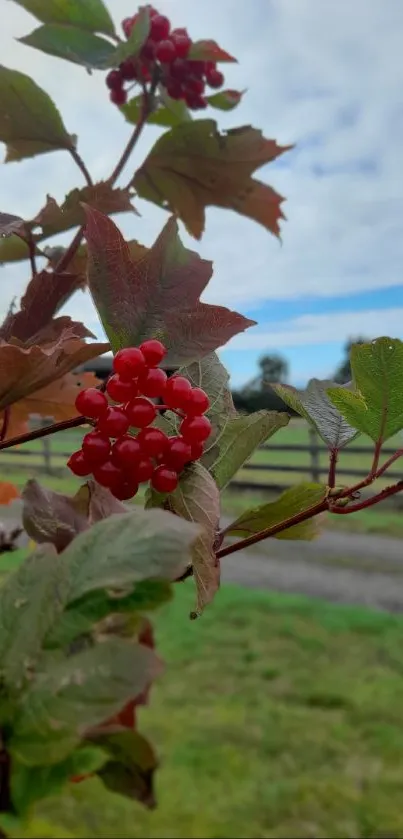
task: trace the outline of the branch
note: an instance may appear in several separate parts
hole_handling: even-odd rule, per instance
[[[68,429],[78,427],[84,424],[90,424],[90,420],[82,415],[80,415],[69,420],[62,421],[51,425],[28,432],[25,434],[17,436],[5,441],[3,439],[0,443],[0,450],[2,450],[53,434]]]
[[[359,502],[359,503],[350,506],[338,507],[336,501],[334,507],[331,503],[329,506],[329,512],[331,513],[344,515],[368,508],[393,495],[403,490],[403,481],[399,481],[397,484],[387,487],[376,495]]]
[[[26,239],[29,250],[29,257],[31,268],[32,278],[37,275],[36,258],[36,245],[32,235],[32,232],[30,231],[27,241]]]
[[[77,150],[72,146],[69,150],[71,155],[78,167],[81,171],[86,181],[88,186],[92,186],[93,182],[90,174],[83,160]]]
[[[331,449],[330,454],[330,460],[329,467],[328,480],[327,484],[329,488],[333,489],[335,487],[336,479],[336,470],[339,451],[336,447],[335,449]]]
[[[265,529],[217,551],[216,556],[219,559],[230,554],[237,552],[277,534],[295,525],[303,522],[329,509],[329,501],[326,499],[309,508],[283,521]]]
[[[3,422],[2,427],[0,433],[0,442],[4,441],[5,438],[7,433],[9,423],[10,415],[10,406],[8,406],[4,409]]]
[[[131,137],[128,142],[119,160],[108,181],[113,186],[123,170],[140,136],[148,118],[153,109],[154,101],[154,95],[159,79],[158,73],[156,74],[151,84],[149,92],[144,86],[139,118]]]
[[[54,269],[55,274],[64,272],[75,255],[81,243],[83,236],[84,230],[83,226],[79,228],[68,248],[64,253],[57,264]]]

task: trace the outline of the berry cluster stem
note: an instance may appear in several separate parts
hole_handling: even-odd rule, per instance
[[[88,186],[93,186],[93,181],[91,176],[83,160],[78,152],[76,148],[72,147],[69,150],[72,157],[78,167],[82,173],[85,179]]]
[[[78,427],[84,424],[88,424],[89,420],[85,417],[81,415],[68,420],[58,422],[43,428],[36,429],[25,434],[14,437],[7,440],[1,439],[0,442],[0,450],[2,450],[53,434],[68,429]],[[4,416],[3,423],[2,435],[3,433],[5,418]],[[5,408],[5,412],[10,409]]]
[[[133,151],[141,134],[149,116],[152,112],[154,105],[154,96],[158,81],[158,75],[155,75],[149,91],[143,88],[143,93],[140,113],[139,118],[132,134],[124,150],[109,179],[109,183],[113,185],[121,174]]]

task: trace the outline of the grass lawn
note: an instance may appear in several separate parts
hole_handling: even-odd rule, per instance
[[[154,813],[141,812],[133,835],[141,837],[350,837],[403,837],[403,719],[403,619],[362,609],[333,606],[303,598],[272,595],[226,586],[200,620],[190,624],[186,618],[194,596],[190,585],[177,587],[175,600],[161,612],[157,620],[158,645],[168,665],[165,674],[153,690],[150,707],[141,711],[140,727],[154,742],[162,761],[157,780],[158,808]]]

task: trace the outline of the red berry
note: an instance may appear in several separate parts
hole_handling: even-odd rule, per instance
[[[112,489],[118,488],[120,486],[126,481],[122,470],[117,467],[109,461],[97,467],[93,471],[93,475],[96,481],[103,486]]]
[[[169,63],[173,61],[176,57],[176,50],[175,46],[173,42],[169,40],[161,40],[157,47],[155,52],[155,56],[157,60],[163,63]]]
[[[106,77],[106,83],[107,87],[111,90],[121,88],[123,79],[121,74],[119,70],[111,70]]]
[[[109,98],[112,103],[118,106],[121,106],[125,104],[127,100],[127,92],[122,88],[118,88],[111,90]]]
[[[140,349],[136,347],[132,347],[119,350],[114,357],[113,362],[114,371],[124,380],[130,380],[140,374],[145,368],[146,364],[145,359]]]
[[[67,461],[67,465],[70,470],[77,476],[82,477],[89,475],[92,471],[92,466],[88,462],[84,456],[82,450],[74,452]]]
[[[189,73],[189,62],[186,61],[178,57],[170,66],[169,70],[172,78],[179,81],[185,81]]]
[[[193,94],[200,95],[204,93],[205,88],[205,84],[203,80],[199,78],[195,77],[191,77],[186,80],[185,90],[186,88],[186,93],[188,92]]]
[[[108,459],[110,451],[110,442],[109,437],[96,431],[91,431],[83,437],[82,444],[82,450],[87,461],[93,465],[99,465],[103,463]]]
[[[152,75],[151,68],[150,70],[150,65],[146,62],[145,61],[140,64],[138,73],[139,75],[139,79],[145,82],[147,82],[151,81]]]
[[[167,381],[167,374],[161,368],[150,368],[147,373],[139,378],[138,382],[138,386],[141,393],[148,397],[157,397],[162,395]]]
[[[160,42],[168,38],[170,30],[170,22],[168,18],[162,15],[157,14],[151,18],[150,37],[156,41]]]
[[[167,382],[164,395],[165,403],[172,408],[184,408],[186,402],[190,395],[191,389],[191,385],[188,380],[181,376],[172,376]]]
[[[156,367],[162,360],[166,354],[167,351],[164,345],[159,341],[155,339],[151,339],[143,342],[139,348],[145,359],[147,366],[152,367]]]
[[[219,88],[223,85],[224,81],[224,76],[218,69],[212,69],[207,72],[206,77],[206,81],[208,85],[212,88]]]
[[[184,95],[183,87],[177,80],[173,80],[168,83],[166,88],[168,95],[171,99],[178,100],[182,99]]]
[[[189,92],[185,94],[185,100],[188,107],[193,110],[197,110],[206,108],[208,104],[207,101],[203,96]]]
[[[210,405],[209,399],[206,393],[200,388],[193,388],[186,403],[185,407],[185,411],[187,415],[194,416],[204,414],[208,409]]]
[[[190,444],[185,441],[182,437],[175,437],[170,440],[169,449],[164,458],[164,463],[176,471],[181,471],[186,464],[192,459],[192,450]]]
[[[200,78],[204,76],[205,70],[205,62],[198,60],[189,60],[188,65],[189,63],[189,73]]]
[[[157,428],[144,428],[138,435],[137,439],[144,454],[150,457],[157,457],[162,455],[167,451],[169,444],[169,439],[164,432]]]
[[[112,448],[111,456],[111,460],[113,464],[127,471],[134,469],[138,464],[142,457],[142,448],[137,438],[129,435],[124,435],[115,442]]]
[[[211,424],[209,420],[206,416],[192,416],[190,417],[186,417],[181,424],[180,431],[186,441],[192,445],[197,442],[203,442],[207,439],[211,432]]]
[[[163,465],[161,465],[154,470],[151,481],[153,488],[159,492],[164,493],[169,493],[176,489],[178,482],[178,476],[176,472]]]
[[[138,16],[137,14],[133,16],[126,18],[122,21],[122,28],[126,38],[129,38],[132,30],[137,20]]]
[[[133,474],[133,478],[140,483],[149,481],[153,474],[154,470],[154,466],[150,458],[143,458],[139,463],[136,468]]]
[[[171,39],[174,44],[176,52],[176,56],[179,58],[186,58],[189,52],[192,42],[188,35],[175,34],[171,33]]]
[[[120,71],[122,79],[126,81],[132,81],[137,80],[138,76],[137,64],[134,60],[129,58],[124,61],[120,64]]]
[[[116,485],[111,488],[112,494],[119,500],[123,501],[128,500],[132,498],[137,494],[138,490],[138,483],[126,480],[120,484]]]
[[[108,381],[106,389],[110,397],[117,402],[127,402],[137,394],[137,384],[133,381],[122,380],[118,374],[114,374]]]
[[[202,457],[204,449],[203,446],[204,445],[200,442],[194,442],[191,446],[191,460],[192,462],[198,460]]]
[[[155,418],[157,413],[155,405],[146,398],[142,397],[136,397],[128,403],[125,409],[128,419],[130,425],[139,428],[143,428],[151,424]]]
[[[105,414],[100,419],[97,424],[97,430],[104,434],[108,435],[110,437],[120,437],[127,432],[129,425],[129,420],[124,410],[120,407],[114,406],[110,406]]]
[[[87,388],[79,393],[75,401],[75,406],[78,412],[89,418],[98,419],[101,415],[105,413],[108,407],[108,403],[105,394],[95,388]]]
[[[143,45],[141,49],[140,54],[141,59],[152,61],[154,60],[155,50],[157,45],[155,40],[152,40],[152,38],[148,38],[146,42]]]

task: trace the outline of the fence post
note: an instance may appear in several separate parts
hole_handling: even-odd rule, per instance
[[[313,427],[309,425],[309,441],[310,463],[310,469],[312,481],[315,483],[320,483],[321,478],[320,459],[320,452],[318,442],[318,437]]]

